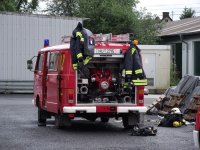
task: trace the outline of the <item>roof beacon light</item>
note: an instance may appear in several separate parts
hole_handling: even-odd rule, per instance
[[[49,39],[44,39],[44,47],[48,47],[49,45]]]

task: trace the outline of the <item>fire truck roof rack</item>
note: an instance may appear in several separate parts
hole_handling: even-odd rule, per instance
[[[93,37],[96,43],[97,42],[108,42],[123,43],[128,43],[132,38],[133,40],[133,34],[131,33],[121,34],[117,35],[113,35],[112,33],[105,34],[99,33],[101,34],[93,34],[92,38]],[[65,35],[60,38],[62,38],[61,42],[64,43],[69,43],[70,41],[71,36],[67,36]]]
[[[71,38],[71,36],[67,36],[65,35],[61,37],[61,42],[64,43],[69,43]]]
[[[121,34],[117,35],[113,35],[112,33],[105,34],[99,33],[101,34],[94,34],[93,37],[94,38],[96,42],[112,42],[125,43],[129,42],[131,39],[132,36],[133,38],[133,34],[131,33]]]

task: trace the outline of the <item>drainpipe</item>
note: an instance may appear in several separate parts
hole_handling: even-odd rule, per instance
[[[189,61],[188,57],[189,57],[188,44],[187,42],[183,40],[183,38],[182,34],[178,35],[180,36],[180,41],[185,44],[186,44],[186,74],[188,74],[188,59]]]

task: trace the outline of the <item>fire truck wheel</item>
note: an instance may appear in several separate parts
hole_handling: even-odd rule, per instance
[[[106,123],[109,121],[109,118],[105,117],[101,117],[101,122]]]
[[[132,127],[129,125],[128,118],[129,117],[125,116],[123,117],[122,118],[123,125],[125,129],[130,129]]]
[[[43,110],[39,107],[38,108],[38,126],[46,126],[46,122],[45,111]]]

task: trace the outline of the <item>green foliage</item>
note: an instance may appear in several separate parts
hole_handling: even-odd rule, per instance
[[[78,4],[77,1],[79,0],[54,0],[48,1],[50,0],[45,0],[47,3],[47,8],[46,12],[47,12],[51,15],[67,16],[74,16],[74,13],[77,8]]]
[[[194,17],[195,11],[195,10],[190,9],[192,8],[187,8],[185,7],[180,17],[180,19],[190,18]]]
[[[0,3],[0,11],[10,11],[11,12],[16,11],[16,7],[15,3],[16,5],[15,0],[1,0]]]
[[[30,13],[35,11],[36,10],[39,3],[39,0],[18,0],[17,3],[17,11],[22,12],[29,12]]]
[[[32,1],[24,0],[1,0],[0,3],[0,11],[4,11],[19,12],[32,12],[36,10],[38,5],[39,0],[30,0]]]
[[[154,19],[156,18],[155,14],[154,16],[150,13],[146,13],[146,11],[147,10],[143,9],[138,12],[138,20],[137,24],[135,24],[136,39],[137,38],[139,39],[141,44],[158,44],[156,43],[160,40],[158,36],[157,36],[161,30],[162,28],[162,24],[160,24],[158,20]]]
[[[133,7],[137,1],[133,0],[124,1],[122,0],[103,0],[99,1],[89,0],[79,0],[79,8],[77,12],[76,11],[76,16],[88,18],[91,18],[84,22],[84,26],[91,29],[94,33],[111,33],[115,34],[133,32],[134,30],[133,26],[136,19],[136,17],[134,13],[133,12]]]
[[[135,33],[135,38],[139,39],[141,44],[155,44],[158,40],[157,34],[158,34],[161,27],[156,21],[154,16],[150,14],[145,12],[145,10],[139,11],[141,12],[136,11],[135,7],[139,0],[50,0],[52,1],[42,0],[47,2],[47,12],[52,15],[69,16],[80,17],[85,18],[84,23],[84,27],[88,28],[95,33],[111,33],[115,34],[130,33]]]
[[[171,64],[170,69],[170,86],[175,86],[179,83],[180,79],[178,76],[178,74],[176,70],[176,65],[175,64]]]

